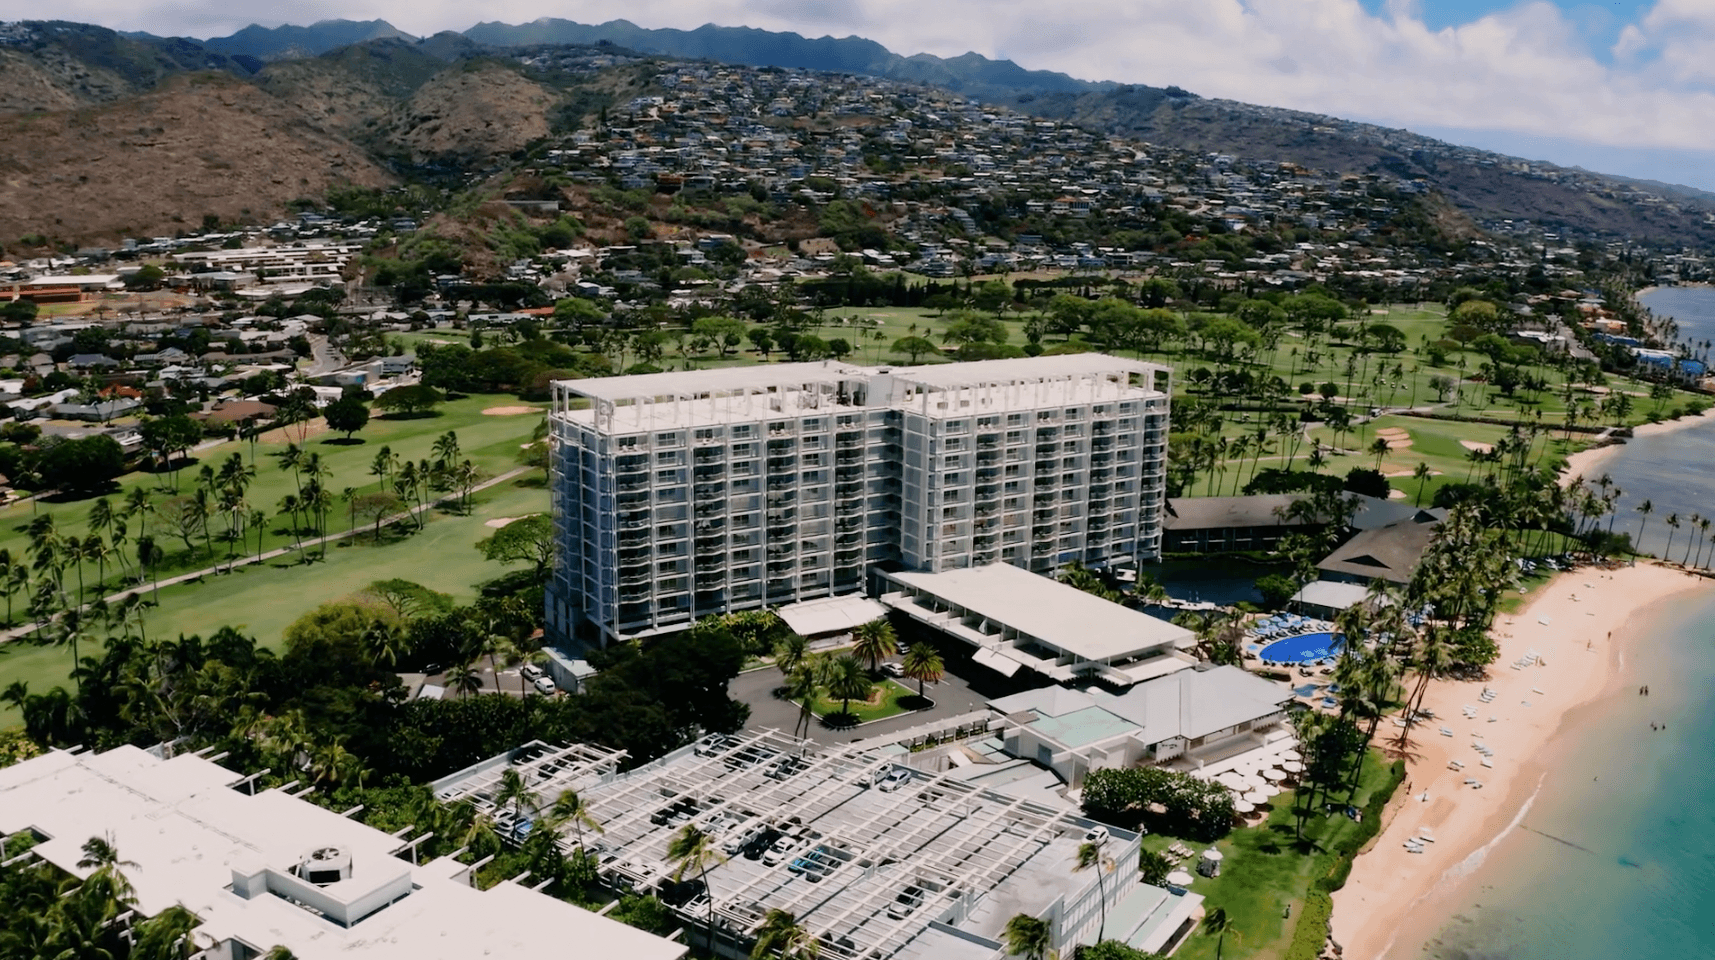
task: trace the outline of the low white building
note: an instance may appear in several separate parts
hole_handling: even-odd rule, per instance
[[[199,918],[196,936],[215,945],[198,956],[210,960],[247,960],[282,945],[302,960],[357,957],[393,960],[466,960],[473,957],[546,957],[566,954],[633,960],[679,960],[686,947],[506,881],[482,892],[470,886],[470,867],[446,857],[419,865],[410,861],[410,843],[274,789],[249,795],[236,788],[249,779],[193,754],[164,759],[130,745],[99,754],[55,751],[0,770],[0,836],[28,832],[40,840],[30,852],[74,876],[85,877],[81,847],[90,837],[109,836],[124,861],[140,913],[152,916],[180,904]]]
[[[884,584],[881,603],[925,625],[977,647],[973,660],[1008,676],[1026,667],[1062,682],[1093,678],[1124,687],[1186,669],[1197,663],[1187,652],[1196,645],[1195,634],[1184,628],[1005,563],[933,573],[904,572],[880,575]]]
[[[1116,696],[1095,687],[1086,691],[1052,686],[992,700],[988,706],[998,717],[1006,753],[1049,767],[1075,788],[1091,770],[1161,764],[1189,772],[1254,751],[1267,751],[1292,737],[1283,704],[1291,695],[1280,686],[1235,667],[1223,666],[1182,671],[1144,683]]]

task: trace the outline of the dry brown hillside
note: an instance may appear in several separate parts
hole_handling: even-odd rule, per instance
[[[256,75],[255,82],[271,94],[295,106],[328,131],[362,142],[388,133],[384,120],[434,75],[450,67],[447,63],[399,40],[385,40],[346,47],[320,57],[273,62]]]
[[[316,129],[299,111],[241,80],[222,74],[195,74],[171,80],[154,92],[108,105],[0,118],[0,143],[29,146],[0,153],[0,243],[31,233],[83,242],[162,234],[199,226],[210,213],[226,221],[260,222],[277,217],[294,198],[321,196],[330,185],[387,186],[395,179],[349,142]]]
[[[85,64],[68,56],[61,50],[51,48],[26,55],[12,50],[0,49],[0,113],[11,113],[71,109],[82,105],[114,101],[135,92],[134,86],[115,73]]]
[[[550,117],[561,95],[503,66],[494,63],[472,62],[449,69],[425,83],[390,119],[390,140],[417,163],[442,158],[474,158],[508,154],[550,134]]]

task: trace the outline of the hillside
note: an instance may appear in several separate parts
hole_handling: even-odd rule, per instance
[[[550,133],[550,118],[559,102],[560,94],[524,77],[506,65],[484,61],[469,61],[442,71],[415,91],[408,101],[391,111],[384,131],[390,147],[404,152],[413,164],[434,161],[474,161],[519,150]]]
[[[247,55],[263,61],[295,57],[316,56],[343,46],[374,40],[397,39],[413,42],[416,38],[399,30],[383,20],[363,21],[323,20],[306,27],[289,25],[268,29],[254,24],[228,37],[210,39],[203,44],[211,50],[233,55]]]
[[[165,78],[199,70],[219,70],[241,75],[251,72],[244,63],[189,40],[128,37],[103,27],[56,21],[11,23],[0,26],[0,98],[0,113],[58,110],[116,101],[154,88]]]
[[[1008,104],[1028,113],[1178,149],[1229,154],[1253,160],[1291,161],[1310,168],[1423,180],[1478,221],[1529,220],[1547,227],[1603,236],[1715,244],[1715,203],[1689,188],[1662,189],[1674,203],[1640,201],[1631,191],[1643,188],[1641,182],[1527,161],[1451,144],[1399,130],[1296,111],[1198,97],[1173,88],[1130,86],[1095,93],[1024,95]]]
[[[389,134],[388,117],[448,64],[413,44],[395,38],[343,47],[321,57],[280,60],[269,64],[254,78],[261,88],[291,105],[326,130],[360,141],[373,142]]]
[[[277,216],[296,198],[322,195],[330,185],[386,186],[395,178],[351,143],[316,129],[300,112],[243,80],[219,74],[201,73],[172,79],[154,91],[116,103],[65,110],[0,117],[0,143],[29,143],[29,150],[6,150],[0,160],[0,237],[11,238],[34,232],[86,242],[155,235],[200,227],[203,216],[252,221]]]

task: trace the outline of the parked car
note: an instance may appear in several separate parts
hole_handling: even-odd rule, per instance
[[[894,902],[887,908],[887,914],[891,919],[902,920],[911,915],[923,902],[925,893],[921,887],[914,885],[908,885],[896,897]]]
[[[534,679],[533,685],[538,692],[544,695],[551,695],[557,692],[557,688],[554,682],[551,678],[545,676],[541,676]]]
[[[694,747],[694,755],[706,757],[715,755],[724,751],[732,745],[732,738],[722,734],[708,734],[698,740]]]
[[[525,663],[520,670],[525,678],[533,681],[544,675],[543,669],[540,665],[533,663]]]
[[[879,789],[884,792],[893,792],[909,782],[912,776],[908,769],[896,766],[878,782]]]
[[[1100,845],[1106,843],[1111,835],[1106,827],[1098,825],[1088,830],[1084,836],[1084,842]]]
[[[897,678],[902,678],[904,675],[904,669],[902,663],[895,661],[887,661],[881,665],[882,671],[888,675]]]
[[[797,838],[789,836],[783,836],[773,842],[761,858],[764,865],[773,866],[785,862],[798,849],[802,842]]]

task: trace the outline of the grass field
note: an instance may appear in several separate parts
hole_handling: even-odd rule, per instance
[[[379,480],[369,470],[381,447],[388,446],[397,457],[419,460],[431,457],[435,438],[451,430],[457,434],[462,454],[489,477],[519,465],[518,456],[540,419],[534,415],[485,416],[482,409],[521,404],[511,395],[477,395],[444,404],[434,416],[405,419],[374,417],[350,444],[312,424],[302,449],[319,454],[332,472],[326,486],[338,496],[347,487],[362,493],[379,489]],[[230,442],[196,452],[193,461],[172,474],[132,473],[118,480],[118,489],[106,495],[116,510],[133,487],[148,489],[157,503],[173,495],[175,484],[181,492],[194,488],[198,467],[203,464],[215,466],[237,451],[257,473],[245,496],[250,506],[271,515],[263,541],[264,551],[294,542],[287,517],[275,516],[282,498],[297,491],[293,472],[280,469],[278,454],[299,435],[297,426],[267,435],[277,442]],[[73,501],[15,504],[0,511],[0,546],[16,557],[23,555],[28,541],[24,530],[39,512],[53,514],[58,535],[88,535],[88,514],[97,497]],[[134,516],[128,523],[131,548],[139,534],[148,532],[169,555],[158,571],[165,576],[177,571],[199,569],[210,564],[205,544],[197,536],[189,549],[157,520]],[[349,528],[343,502],[328,516],[330,533]],[[218,536],[226,524],[218,519],[210,525],[216,531],[214,552],[217,559],[229,552]],[[256,537],[252,531],[240,552],[256,553]],[[110,582],[117,582],[116,562],[107,563]],[[85,570],[94,596],[94,566]]]
[[[502,574],[506,568],[484,561],[473,544],[491,533],[487,520],[547,511],[550,501],[541,471],[532,472],[475,494],[468,515],[441,508],[430,510],[422,532],[405,523],[386,529],[379,544],[364,534],[328,545],[326,561],[304,564],[283,558],[163,589],[145,624],[152,636],[207,633],[226,625],[239,626],[267,646],[278,646],[284,626],[316,605],[354,593],[370,582],[396,577],[415,581],[465,601],[475,598],[477,584]],[[334,469],[330,487],[378,486],[368,472],[369,461],[384,443],[402,456],[426,458],[435,438],[449,429],[457,431],[463,451],[490,476],[518,467],[517,455],[538,421],[535,416],[483,416],[482,408],[518,404],[512,397],[473,397],[447,404],[441,416],[404,421],[372,420],[362,445],[325,444],[312,435],[306,447],[322,451]],[[38,691],[67,682],[72,660],[70,648],[41,647],[26,640],[0,645],[0,687],[21,679]],[[276,470],[273,454],[285,444],[258,444],[256,478],[247,499],[267,509],[294,488],[291,472]],[[0,514],[0,544],[20,556],[25,542],[21,529],[33,515],[26,504]],[[65,504],[43,504],[40,509],[54,513],[60,533],[86,533],[89,500]],[[173,569],[200,569],[208,564],[202,542],[188,552],[152,523],[151,531],[166,548],[177,549]],[[264,550],[291,544],[292,537],[278,517],[264,538]],[[204,463],[238,449],[249,459],[249,444],[223,444],[199,454]],[[155,487],[162,478],[141,473],[124,478],[121,485]],[[329,517],[330,533],[348,529],[342,504]],[[119,572],[109,562],[107,590],[118,590]],[[96,596],[94,564],[85,564],[90,596]],[[16,721],[13,713],[0,708],[0,727]],[[14,619],[24,618],[22,598],[14,598]],[[255,555],[255,537],[250,537],[244,552]],[[225,545],[215,541],[216,558],[225,556]]]
[[[313,607],[357,592],[370,582],[397,577],[414,581],[465,602],[475,599],[478,585],[512,568],[485,561],[473,544],[493,532],[486,521],[547,510],[549,493],[527,475],[474,494],[471,513],[462,515],[433,510],[423,530],[375,544],[363,536],[330,544],[326,561],[302,564],[278,560],[160,590],[158,607],[151,610],[144,624],[150,637],[209,634],[223,626],[234,626],[255,637],[264,647],[279,648],[285,626]],[[22,679],[38,692],[68,681],[72,650],[22,640],[0,645],[0,687]],[[15,712],[0,707],[0,728],[16,721]]]
[[[1214,845],[1224,856],[1219,878],[1197,877],[1190,889],[1206,898],[1206,909],[1225,908],[1233,924],[1223,940],[1200,927],[1174,954],[1176,960],[1207,960],[1281,957],[1292,937],[1303,900],[1313,883],[1329,873],[1336,860],[1329,849],[1344,836],[1358,832],[1360,825],[1344,816],[1309,816],[1304,823],[1305,844],[1300,846],[1295,839],[1294,792],[1274,798],[1271,815],[1257,827],[1236,830]],[[1353,804],[1362,809],[1374,791],[1386,787],[1389,767],[1372,751],[1366,759]],[[1149,834],[1142,839],[1146,849],[1160,852],[1179,838]],[[1193,850],[1207,849],[1207,845],[1184,841]],[[1340,790],[1332,799],[1343,803],[1346,794]],[[1190,871],[1192,861],[1182,867]]]

